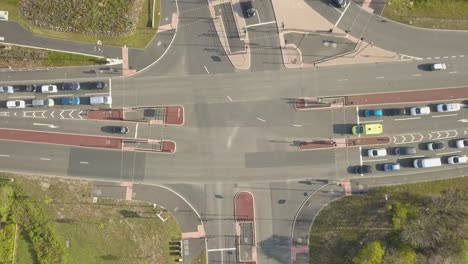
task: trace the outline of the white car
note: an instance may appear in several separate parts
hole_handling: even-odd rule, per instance
[[[386,149],[369,149],[367,153],[369,157],[382,157],[387,155],[387,153]]]
[[[93,105],[101,105],[103,104],[108,105],[112,104],[112,97],[110,96],[92,96],[94,97],[90,97],[90,104]]]
[[[25,108],[26,105],[24,100],[16,100],[12,101],[7,101],[6,106],[6,107],[10,109]]]
[[[459,111],[461,109],[461,105],[458,103],[450,103],[448,104],[439,104],[436,106],[437,112],[452,112]]]
[[[431,70],[437,71],[446,70],[446,68],[447,68],[445,63],[435,63],[431,65]]]
[[[464,139],[460,139],[456,141],[456,147],[459,148],[468,148],[468,138]]]
[[[466,155],[462,155],[460,156],[452,156],[448,157],[448,163],[451,164],[466,164],[468,161],[468,159]]]
[[[414,107],[410,108],[410,115],[416,116],[419,115],[426,115],[430,114],[430,108],[427,106],[423,106],[425,107]]]
[[[14,89],[13,86],[0,86],[0,93],[14,93]]]
[[[42,85],[41,88],[41,92],[44,93],[57,93],[58,89],[57,91],[57,86],[55,85]]]

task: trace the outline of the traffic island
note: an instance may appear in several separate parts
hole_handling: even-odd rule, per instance
[[[108,120],[138,122],[143,122],[152,124],[167,125],[182,126],[184,123],[184,110],[183,106],[179,105],[174,105],[172,106],[167,106],[141,107],[117,109],[111,109],[89,110],[87,113],[87,118],[93,120]]]
[[[236,229],[238,254],[239,263],[248,264],[255,264],[257,259],[256,251],[257,252],[255,232],[255,218],[254,199],[253,195],[249,192],[238,192],[235,196],[235,225]]]
[[[381,145],[390,144],[391,140],[390,137],[384,136],[379,137],[372,137],[350,138],[331,139],[321,140],[315,140],[300,142],[297,147],[301,150],[315,150],[336,148],[340,148],[362,146]]]
[[[0,129],[0,140],[7,140],[40,143],[61,145],[81,147],[109,149],[129,151],[159,152],[161,153],[172,154],[176,152],[176,142],[168,140],[129,139],[124,138],[84,135],[50,132],[46,132],[27,130],[5,129]]]

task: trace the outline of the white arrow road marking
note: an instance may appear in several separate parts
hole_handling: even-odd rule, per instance
[[[59,126],[56,126],[52,124],[35,123],[33,123],[33,125],[38,126],[46,126],[50,128],[59,128]]]
[[[51,118],[55,118],[54,114],[55,112],[56,111],[52,111],[50,115],[53,117]]]

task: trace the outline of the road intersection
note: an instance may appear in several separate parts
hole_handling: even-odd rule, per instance
[[[344,11],[337,11],[320,1],[305,1],[331,23],[355,38],[364,38],[375,45],[400,54],[399,62],[311,68],[288,70],[284,69],[278,29],[275,24],[260,24],[277,20],[271,1],[262,1],[256,6],[258,14],[254,23],[247,20],[251,61],[250,70],[235,70],[221,44],[209,10],[210,2],[190,1],[176,2],[177,17],[179,26],[161,44],[165,49],[148,57],[140,70],[157,60],[155,64],[131,77],[117,76],[112,78],[112,109],[165,105],[183,105],[185,112],[185,123],[177,127],[125,121],[89,120],[80,115],[93,108],[88,105],[70,108],[60,106],[50,109],[1,110],[4,128],[105,136],[109,134],[101,128],[110,125],[125,125],[130,127],[130,133],[121,137],[159,140],[170,139],[177,143],[177,152],[171,156],[144,152],[113,151],[96,149],[0,140],[0,166],[6,171],[80,177],[97,180],[138,184],[164,184],[187,200],[201,222],[202,230],[197,226],[187,227],[196,236],[186,239],[192,243],[191,250],[199,249],[201,243],[206,248],[209,263],[234,263],[238,261],[239,238],[235,228],[234,199],[238,192],[251,192],[255,201],[257,263],[309,263],[304,258],[308,227],[321,206],[333,199],[355,192],[364,191],[371,186],[409,182],[466,175],[467,167],[445,165],[440,168],[418,171],[402,161],[402,173],[390,174],[378,171],[369,176],[354,176],[348,173],[348,168],[361,162],[378,166],[385,160],[366,157],[363,153],[366,148],[335,148],[324,150],[300,151],[295,143],[319,138],[323,139],[351,136],[348,130],[351,125],[364,122],[382,122],[392,142],[389,148],[401,145],[417,146],[423,156],[448,156],[457,149],[451,148],[431,154],[417,144],[433,140],[442,140],[449,143],[467,134],[466,124],[467,108],[450,115],[433,114],[419,118],[387,116],[365,120],[359,114],[361,106],[302,111],[295,110],[292,103],[296,98],[340,96],[467,86],[468,50],[465,45],[468,35],[464,32],[423,30],[399,24],[367,12],[352,4]],[[75,69],[52,69],[45,72],[1,72],[0,77],[5,84],[31,84],[42,80],[75,79],[108,76],[105,72],[83,73],[88,70],[80,67]],[[447,62],[449,69],[444,72],[430,72],[420,65],[434,61]],[[425,102],[379,105],[386,108],[434,104],[437,100]],[[134,188],[135,197],[160,203],[146,191]],[[444,101],[466,102],[468,95],[465,91],[465,96]],[[183,220],[174,204],[167,208]],[[47,45],[60,45],[60,41],[48,40]],[[10,26],[1,22],[0,27],[11,30]],[[66,46],[71,52],[78,47]],[[2,94],[1,100],[12,98]],[[190,253],[184,261],[190,261]]]

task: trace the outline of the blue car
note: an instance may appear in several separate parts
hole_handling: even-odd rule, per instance
[[[364,116],[367,117],[378,116],[382,116],[383,114],[383,110],[381,109],[369,109],[364,111]]]
[[[78,97],[64,97],[66,98],[62,98],[62,105],[80,105],[80,98]]]

